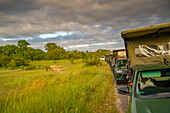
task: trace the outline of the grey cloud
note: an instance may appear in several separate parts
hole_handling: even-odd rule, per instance
[[[16,0],[18,1],[12,0],[1,0],[0,3],[0,11],[5,13],[14,14],[21,12],[23,12],[31,10],[36,9],[36,8],[33,1],[35,0]]]
[[[123,47],[123,41],[120,36],[120,32],[124,30],[134,28],[157,24],[169,21],[170,17],[169,13],[170,9],[170,0],[61,0],[16,0],[18,1],[10,0],[0,0],[0,37],[7,38],[13,38],[14,41],[18,40],[18,38],[29,37],[33,37],[29,41],[36,47],[40,47],[41,45],[37,46],[35,45],[37,42],[42,43],[53,41],[63,46],[76,45],[76,41],[81,44],[91,43],[110,42],[114,41],[121,43],[118,45],[112,45],[114,48],[119,47]],[[55,37],[47,39],[43,39],[39,38],[39,35],[44,34],[53,33],[57,31],[75,31],[80,33],[71,36]],[[101,46],[92,46],[83,49],[95,49]],[[6,43],[0,40],[0,45]],[[106,47],[110,48],[111,44]],[[65,41],[69,43],[61,43]]]

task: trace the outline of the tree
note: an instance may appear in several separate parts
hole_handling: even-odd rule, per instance
[[[27,45],[31,45],[25,40],[19,40],[17,45],[18,45],[19,48],[27,48]]]
[[[66,58],[66,53],[65,49],[61,48],[63,47],[58,46],[57,48],[48,52],[47,52],[49,60],[57,60]]]
[[[3,47],[5,48],[4,49],[3,53],[6,55],[10,56],[14,54],[16,54],[17,50],[18,52],[18,47],[15,45],[7,45]]]
[[[4,67],[7,66],[10,61],[10,57],[9,57],[5,55],[0,55],[0,67]]]
[[[18,55],[24,58],[28,56],[26,55],[27,53],[27,45],[31,45],[25,40],[19,40],[17,45],[18,45],[19,48]]]
[[[23,66],[28,66],[29,65],[29,61],[24,59],[24,58],[19,57],[15,57],[14,60],[13,58],[9,64],[10,66],[14,66],[15,64],[16,67]]]
[[[57,48],[58,46],[54,43],[47,43],[45,46],[45,50],[50,51],[51,51]]]
[[[47,43],[45,46],[45,50],[47,50],[47,55],[49,60],[55,60],[62,59],[66,58],[66,52],[64,48],[56,45],[55,43]]]

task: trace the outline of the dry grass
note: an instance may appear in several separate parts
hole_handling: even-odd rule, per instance
[[[114,105],[115,97],[115,93],[113,89],[113,78],[112,73],[108,66],[104,61],[102,66],[91,66],[89,67],[84,65],[81,60],[75,60],[75,64],[71,64],[66,60],[62,60],[58,61],[36,61],[35,65],[49,65],[53,67],[54,71],[46,71],[43,69],[24,71],[23,70],[7,71],[6,70],[0,71],[1,74],[0,79],[0,112],[9,113],[24,113],[22,112],[33,113],[37,112],[46,113],[59,113],[57,112],[66,113],[101,113],[105,112],[109,113],[113,113],[117,112],[116,106]]]

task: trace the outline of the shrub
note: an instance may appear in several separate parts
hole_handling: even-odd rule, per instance
[[[17,63],[13,60],[11,60],[9,64],[7,65],[9,65],[11,69],[13,69],[17,67],[16,64]]]
[[[26,59],[18,57],[14,59],[17,67],[22,66],[28,66],[30,61],[28,60],[24,60]]]
[[[24,66],[20,66],[21,69],[24,70]]]
[[[11,59],[9,59],[11,58],[5,55],[0,55],[0,67],[4,67],[8,65]]]
[[[70,58],[69,60],[72,65],[74,62],[74,58]]]
[[[24,67],[24,70],[32,70],[36,69],[35,66],[28,66]]]
[[[86,63],[84,64],[89,66],[94,65],[101,65],[100,59],[95,56],[89,55],[87,56],[85,56],[83,60],[83,62]]]
[[[24,58],[17,57],[13,59],[9,62],[8,66],[13,69],[17,67],[23,66],[28,66],[30,61],[28,60],[22,59]],[[23,68],[24,67],[22,67],[22,68]]]

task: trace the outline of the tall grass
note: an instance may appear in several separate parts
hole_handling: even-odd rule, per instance
[[[0,78],[0,112],[9,113],[38,113],[36,112],[49,113],[96,113],[94,112],[100,113],[107,112],[111,113],[118,112],[114,104],[115,98],[112,73],[108,66],[105,62],[100,66],[85,66],[81,60],[75,60],[73,65],[66,60],[59,60],[57,61],[37,61],[35,64],[34,62],[31,64],[38,65],[57,65],[61,69],[58,71],[45,71],[45,69],[33,70],[28,71],[18,70],[10,72],[11,71],[1,70],[0,73],[1,73]]]

